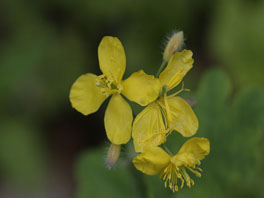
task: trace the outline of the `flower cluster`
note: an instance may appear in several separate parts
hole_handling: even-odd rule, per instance
[[[80,76],[74,83],[70,92],[70,100],[73,108],[85,115],[96,112],[101,105],[107,98],[111,96],[110,100],[105,113],[104,121],[106,133],[109,140],[112,143],[108,153],[108,167],[112,168],[118,159],[120,151],[120,145],[128,143],[132,135],[135,152],[139,153],[133,160],[134,166],[143,173],[150,175],[160,174],[160,176],[165,182],[165,187],[169,187],[173,192],[179,190],[178,180],[182,181],[180,187],[182,188],[185,182],[190,188],[194,183],[186,171],[189,170],[197,176],[201,176],[201,170],[198,166],[203,158],[208,155],[210,150],[209,141],[205,138],[194,137],[185,142],[177,154],[173,156],[164,151],[160,146],[166,142],[168,135],[174,131],[179,132],[182,136],[187,137],[193,136],[196,132],[198,128],[198,120],[190,105],[182,98],[178,95],[181,91],[188,90],[183,88],[174,93],[168,94],[172,89],[179,85],[186,74],[192,67],[193,63],[192,54],[190,50],[181,50],[183,43],[183,33],[179,32],[173,35],[164,51],[162,67],[167,67],[155,77],[147,74],[142,70],[134,73],[126,79],[122,80],[123,75],[126,67],[126,58],[123,46],[118,38],[107,36],[103,38],[98,48],[98,54],[99,64],[102,75],[97,76],[93,74],[89,73]],[[140,105],[145,107],[135,118],[133,123],[133,117],[132,110],[125,98]]]

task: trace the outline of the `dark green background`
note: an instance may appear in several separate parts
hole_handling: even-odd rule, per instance
[[[105,0],[67,1],[40,0],[36,1],[2,0],[0,4],[0,198],[50,198],[137,197],[198,197],[207,198],[216,197],[259,198],[264,197],[263,183],[264,173],[263,145],[264,137],[264,36],[264,0],[233,0],[199,1],[195,0],[131,1],[115,0],[110,2]],[[165,188],[158,176],[146,176],[134,170],[132,164],[124,159],[130,158],[126,147],[121,154],[122,158],[113,172],[106,169],[103,161],[109,144],[104,131],[103,120],[107,100],[98,112],[86,117],[72,109],[68,98],[71,85],[79,75],[90,72],[100,74],[97,57],[97,46],[104,35],[118,36],[124,46],[127,58],[127,66],[125,77],[140,69],[150,74],[155,74],[162,60],[162,51],[167,37],[174,30],[184,30],[187,48],[194,52],[194,67],[184,79],[185,86],[193,91],[185,96],[193,98],[198,102],[194,109],[198,117],[200,126],[196,136],[207,137],[211,143],[211,153],[202,163],[203,172],[201,179],[193,177],[196,183],[192,189],[185,187],[179,192],[173,194]],[[168,139],[168,146],[175,154],[184,140],[178,133],[173,133]],[[136,112],[138,107],[132,106]]]

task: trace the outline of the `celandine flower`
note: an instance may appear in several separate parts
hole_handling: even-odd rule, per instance
[[[139,113],[135,119],[132,130],[132,135],[136,152],[142,152],[145,146],[156,146],[161,144],[166,141],[166,137],[171,131],[175,130],[182,134],[185,137],[189,137],[195,134],[198,128],[198,120],[195,114],[189,104],[185,100],[180,97],[176,95],[183,90],[183,89],[167,97],[167,92],[179,85],[186,73],[191,69],[193,64],[192,53],[190,50],[183,50],[183,51],[175,53],[170,59],[167,66],[164,70],[159,76],[159,79],[161,83],[162,90],[160,91],[161,95],[158,99],[147,106],[143,111]]]
[[[112,142],[112,144],[118,145],[127,143],[131,137],[131,127],[133,119],[132,111],[129,105],[121,95],[121,93],[129,99],[143,106],[144,106],[155,100],[158,96],[160,88],[160,84],[159,80],[154,78],[154,76],[146,74],[141,70],[132,74],[129,78],[122,82],[122,78],[126,67],[126,58],[124,49],[119,39],[115,37],[105,36],[102,40],[98,48],[98,56],[100,69],[103,74],[99,76],[89,73],[80,76],[73,84],[70,93],[70,100],[73,108],[85,115],[88,115],[97,111],[106,98],[112,95],[105,113],[104,123],[108,139]]]
[[[178,191],[179,187],[183,188],[185,182],[188,187],[190,187],[195,184],[193,180],[186,171],[188,170],[195,174],[196,176],[200,177],[202,169],[196,166],[200,164],[200,160],[204,159],[206,155],[208,155],[210,151],[210,144],[208,139],[195,137],[190,139],[184,143],[177,154],[173,156],[171,156],[159,147],[145,147],[144,151],[133,159],[134,166],[139,170],[144,173],[148,175],[153,175],[160,174],[160,178],[165,181],[165,187],[169,187],[173,192]],[[178,179],[182,183],[179,185]]]

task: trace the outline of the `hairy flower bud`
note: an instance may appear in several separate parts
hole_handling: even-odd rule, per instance
[[[121,147],[120,145],[111,144],[108,150],[107,156],[105,162],[108,169],[112,169],[116,164],[119,158]]]
[[[184,44],[184,36],[183,31],[181,31],[174,33],[168,40],[168,42],[165,48],[163,55],[163,60],[167,62],[168,62],[171,56],[176,52],[181,50]]]

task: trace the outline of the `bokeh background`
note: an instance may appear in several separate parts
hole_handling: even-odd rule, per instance
[[[264,0],[226,0],[204,1],[191,0],[133,1],[114,0],[110,2],[105,0],[67,1],[40,0],[36,1],[0,0],[0,198],[78,198],[171,197],[197,197],[209,198],[213,197],[258,198],[264,197],[263,179],[264,175],[264,88]],[[109,144],[104,131],[103,118],[107,100],[98,112],[89,116],[84,116],[72,109],[69,100],[69,91],[73,82],[82,74],[90,72],[100,74],[97,56],[97,47],[102,37],[106,35],[117,36],[123,44],[127,55],[127,66],[125,77],[142,68],[149,74],[155,74],[162,60],[162,50],[167,37],[174,30],[184,30],[186,47],[194,52],[195,66],[184,79],[185,86],[193,91],[186,96],[195,99],[197,103],[194,109],[199,119],[200,127],[196,136],[209,138],[211,145],[211,153],[202,163],[203,173],[201,179],[194,178],[196,185],[190,189],[186,187],[180,191],[173,194],[163,187],[163,183],[158,176],[146,176],[136,171],[131,164],[125,161],[126,149],[121,154],[122,158],[113,172],[106,169],[103,161]],[[168,146],[174,153],[185,140],[175,132],[168,138]],[[138,107],[134,106],[134,110],[138,112]]]

